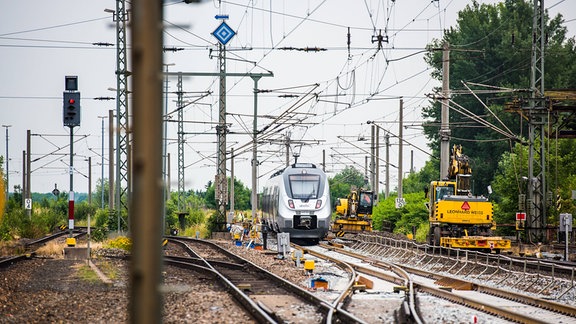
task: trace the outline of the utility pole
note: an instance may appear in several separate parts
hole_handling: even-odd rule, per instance
[[[185,180],[184,175],[184,140],[183,117],[183,109],[184,107],[183,100],[182,76],[180,72],[178,75],[177,88],[177,103],[178,111],[177,115],[178,133],[178,214],[180,215],[185,214],[184,209],[184,203],[185,205],[184,196],[185,191],[184,184]]]
[[[92,179],[92,169],[91,171],[92,166],[91,161],[91,157],[88,157],[88,204],[91,205],[92,199],[91,183]]]
[[[2,125],[5,129],[6,153],[5,157],[6,165],[6,206],[8,206],[7,203],[9,199],[9,143],[9,133],[8,128],[12,126],[10,125]]]
[[[375,183],[376,179],[376,169],[375,164],[376,166],[375,153],[375,136],[377,127],[374,123],[371,128],[371,149],[370,160],[370,177],[371,189],[375,191],[376,185]]]
[[[399,131],[398,136],[399,142],[398,165],[398,198],[404,203],[403,196],[403,142],[402,144],[403,138],[403,99],[400,99],[399,112]]]
[[[26,208],[26,212],[29,219],[31,219],[31,208],[32,204],[31,199],[31,131],[27,129],[27,138],[26,163],[26,186],[25,199],[23,199]]]
[[[221,97],[225,95],[225,91],[219,95],[221,95],[220,101],[221,108],[219,112],[219,121],[217,127],[216,125],[218,140],[218,149],[217,172],[214,184],[216,190],[215,197],[219,204],[218,209],[219,214],[218,221],[223,229],[226,219],[225,210],[228,194],[226,172],[226,136],[227,130],[225,104],[225,100]],[[272,77],[274,76],[272,72],[266,73],[249,73],[203,72],[164,72],[164,76],[214,76],[223,77],[221,76],[261,78],[262,77]],[[225,84],[223,89],[221,84],[221,90],[225,90]]]
[[[533,35],[531,65],[531,84],[532,96],[527,112],[529,120],[529,154],[527,200],[526,199],[527,215],[526,230],[530,241],[541,242],[545,239],[545,231],[547,224],[547,204],[546,161],[545,129],[548,119],[548,111],[546,107],[544,95],[544,49],[545,45],[544,22],[544,0],[533,0],[533,7],[534,12],[533,19]],[[536,159],[535,154],[537,149],[536,136],[539,135],[539,147],[540,160]],[[538,170],[539,174],[535,175],[535,170]]]
[[[101,145],[101,209],[105,208],[104,207],[104,155],[104,120],[107,116],[99,116],[97,117],[101,119],[101,138],[102,136]]]
[[[443,46],[442,63],[442,69],[443,73],[442,78],[442,89],[441,112],[440,143],[440,180],[443,180],[447,176],[450,153],[450,138],[451,132],[449,126],[449,103],[450,91],[449,84],[450,50],[448,42],[444,42]]]
[[[262,76],[255,75],[250,77],[254,80],[254,105],[253,128],[253,134],[252,157],[252,193],[251,191],[252,218],[255,222],[257,213],[257,203],[258,205],[257,196],[257,168],[259,163],[257,159],[257,137],[258,133],[257,128],[257,105],[258,101],[257,97],[258,91],[258,81]]]
[[[170,193],[168,179],[168,169],[169,167],[167,155],[167,125],[168,103],[168,98],[169,80],[168,76],[165,76],[164,101],[164,105],[162,123],[163,130],[162,153],[162,160],[163,180],[164,186],[163,201],[164,203],[162,217],[163,215],[162,228],[162,233],[166,233],[166,210],[165,205]],[[174,66],[174,63],[164,63],[165,72],[169,72],[169,66]]]
[[[290,156],[290,132],[288,132],[285,136],[285,147],[286,151],[285,160],[285,167],[287,167],[289,166]]]
[[[109,173],[109,216],[114,216],[115,204],[115,178],[114,173],[115,175],[114,142],[114,115],[113,110],[109,110],[108,118],[108,122],[109,133],[108,131],[109,139],[109,151],[108,149]],[[118,231],[120,227],[120,220],[118,217]]]
[[[385,171],[386,177],[385,175],[386,180],[385,191],[385,198],[389,197],[389,183],[390,178],[389,173],[390,168],[389,157],[389,150],[390,144],[389,140],[390,136],[387,132],[385,136],[386,154],[386,167]]]
[[[113,21],[116,22],[116,43],[117,47],[116,56],[116,74],[117,78],[116,91],[116,148],[117,152],[116,157],[116,176],[115,209],[119,224],[123,209],[129,211],[128,207],[129,205],[127,192],[129,187],[128,180],[128,153],[129,131],[128,118],[129,114],[128,109],[128,84],[127,57],[126,50],[127,46],[126,41],[126,26],[129,19],[128,11],[126,9],[126,0],[116,0],[116,10],[105,9],[105,12],[113,13]],[[117,230],[120,232],[120,225]]]
[[[376,198],[378,201],[379,193],[379,181],[380,169],[380,135],[379,137],[380,128],[376,126],[375,150],[375,180],[374,184],[373,193],[378,198]]]
[[[231,148],[230,158],[231,162],[230,172],[231,176],[230,191],[230,209],[227,220],[227,223],[230,224],[234,221],[233,220],[235,212],[235,192],[234,194],[235,187],[234,183],[235,175],[234,168],[235,160],[234,162],[235,157],[233,148]]]
[[[215,179],[216,193],[216,199],[218,203],[218,210],[219,216],[217,220],[221,222],[224,218],[226,206],[227,196],[226,162],[226,136],[227,132],[226,117],[226,64],[225,45],[219,42],[219,52],[218,59],[220,76],[219,101],[219,122],[216,128],[217,132],[218,142],[217,167],[217,174]]]
[[[163,3],[153,0],[137,0],[132,3],[133,20],[131,24],[131,55],[133,70],[134,107],[133,124],[133,150],[127,150],[130,154],[129,159],[134,161],[134,174],[129,180],[134,180],[133,191],[129,189],[129,195],[134,197],[130,201],[129,227],[133,244],[130,261],[129,308],[129,323],[161,323],[163,306],[162,287],[162,254],[161,239],[163,198],[162,167],[163,104],[162,85]]]
[[[22,198],[22,208],[25,208],[25,200],[27,191],[26,187],[27,171],[27,154],[26,150],[22,150],[22,188],[21,192]]]

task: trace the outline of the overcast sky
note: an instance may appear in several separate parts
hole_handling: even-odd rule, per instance
[[[421,109],[429,104],[426,97],[438,83],[430,78],[430,72],[423,59],[423,50],[433,39],[442,37],[443,30],[455,25],[457,12],[472,1],[444,0],[351,1],[346,0],[267,1],[232,0],[223,2],[211,1],[188,5],[177,1],[165,1],[165,45],[183,50],[165,53],[164,61],[170,72],[217,72],[217,40],[211,34],[221,22],[215,15],[230,15],[227,24],[238,33],[227,45],[227,73],[273,73],[274,77],[264,77],[258,81],[258,88],[266,91],[258,95],[258,129],[262,130],[287,111],[295,111],[293,118],[301,119],[296,126],[265,131],[262,137],[270,144],[259,146],[259,188],[272,172],[284,165],[286,148],[282,140],[289,136],[292,141],[291,152],[300,152],[299,161],[320,164],[325,151],[328,173],[332,176],[348,165],[363,170],[365,157],[369,155],[369,144],[370,128],[365,121],[374,120],[393,135],[398,134],[399,98],[403,98],[404,120],[404,138],[414,146],[404,148],[403,170],[409,171],[411,163],[417,171],[429,159],[426,141],[421,134]],[[88,192],[88,156],[92,161],[92,185],[94,189],[104,166],[104,178],[108,178],[108,111],[117,109],[115,101],[94,100],[100,97],[115,97],[116,77],[116,50],[114,46],[98,46],[93,43],[117,43],[112,14],[103,10],[116,8],[116,1],[62,0],[42,1],[24,0],[14,1],[0,0],[0,121],[3,126],[0,140],[5,140],[6,128],[9,133],[9,186],[22,185],[23,152],[26,148],[26,132],[31,130],[32,176],[32,192],[50,192],[56,184],[61,191],[69,190],[69,128],[62,126],[62,97],[65,75],[78,76],[82,110],[81,126],[74,128],[74,189],[78,192]],[[187,101],[194,102],[184,108],[185,154],[185,189],[203,189],[216,173],[216,139],[214,123],[218,121],[219,81],[212,77],[185,77],[182,86]],[[247,187],[251,187],[250,147],[254,104],[252,78],[228,77],[227,82],[227,121],[229,125],[228,148],[240,153],[234,164],[235,174]],[[571,37],[576,29],[576,1],[548,0],[545,4],[552,16],[562,12]],[[177,190],[177,123],[168,122],[167,146],[170,154],[171,188]],[[170,78],[168,84],[168,113],[176,109],[177,78]],[[398,140],[391,138],[390,162],[396,167],[398,159]],[[395,188],[397,168],[391,168],[391,189]],[[377,42],[379,33],[387,41]],[[4,142],[0,154],[6,156]],[[322,51],[305,51],[316,47]],[[104,149],[103,165],[100,154]]]

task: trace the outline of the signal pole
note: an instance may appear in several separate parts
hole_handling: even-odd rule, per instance
[[[70,156],[69,173],[70,179],[68,213],[69,225],[68,223],[69,232],[69,236],[66,240],[66,245],[73,248],[76,244],[76,240],[71,236],[74,228],[74,200],[73,177],[74,169],[73,162],[74,158],[73,143],[73,128],[76,126],[80,126],[80,92],[78,92],[78,83],[77,76],[65,76],[65,91],[63,94],[63,120],[64,126],[68,126],[70,129]]]

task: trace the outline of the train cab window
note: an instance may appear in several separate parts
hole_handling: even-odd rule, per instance
[[[361,194],[360,205],[363,206],[367,207],[372,205],[372,198],[370,194],[366,193],[363,193]]]
[[[318,192],[320,184],[320,176],[318,175],[306,174],[308,175],[289,175],[289,186],[291,193],[291,198],[296,199],[304,199],[302,200],[317,199],[318,197]]]
[[[440,187],[436,187],[436,201],[442,200],[445,196],[452,195],[454,195],[454,187],[452,186],[442,187],[438,186]]]

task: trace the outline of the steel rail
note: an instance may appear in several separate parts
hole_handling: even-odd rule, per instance
[[[470,282],[462,279],[455,280],[468,284],[472,289],[476,291],[543,309],[565,315],[572,316],[576,316],[576,307],[559,303],[514,292]],[[472,299],[458,296],[444,290],[420,284],[415,284],[417,289],[428,292],[442,298],[481,310],[485,310],[489,313],[498,315],[514,321],[519,321],[527,323],[545,323],[529,316],[512,312],[506,309],[483,304]],[[446,280],[454,280],[454,278],[423,270],[403,265],[397,265],[404,269],[409,273],[433,279],[437,281]],[[371,262],[374,266],[387,267],[389,263],[378,260],[349,251],[344,250],[340,248],[332,247],[332,249],[340,253]]]
[[[205,268],[212,268],[212,270],[219,273],[212,265],[217,265],[229,268],[241,269],[248,272],[251,269],[260,273],[278,284],[278,286],[295,295],[307,302],[317,306],[324,310],[326,318],[325,323],[366,323],[345,311],[336,309],[335,306],[305,290],[293,283],[272,273],[265,269],[223,248],[217,244],[209,241],[190,238],[176,237],[168,237],[169,242],[181,241],[179,244],[186,247],[188,242],[207,245],[223,253],[229,257],[230,262],[224,261],[205,259],[200,257],[191,259],[190,263],[195,263],[206,262],[210,265]],[[261,303],[257,303],[259,308],[266,309]]]
[[[384,268],[396,274],[396,276],[389,275],[389,274],[356,264],[350,265],[355,269],[359,271],[384,280],[406,287],[406,300],[402,303],[406,309],[402,310],[409,319],[414,323],[424,323],[416,309],[416,299],[413,280],[405,270],[395,264],[376,260],[345,250],[341,247],[323,244],[318,245],[330,251],[335,251],[342,254],[359,259],[370,264],[377,263],[379,267]],[[316,253],[325,258],[324,254]]]
[[[225,277],[217,271],[208,267],[196,264],[193,262],[186,262],[185,258],[179,257],[165,256],[164,259],[165,263],[170,265],[200,272],[206,275],[209,275],[218,280],[223,286],[238,302],[246,310],[260,323],[279,323],[273,319],[270,315],[247,295],[245,294],[237,287]]]

